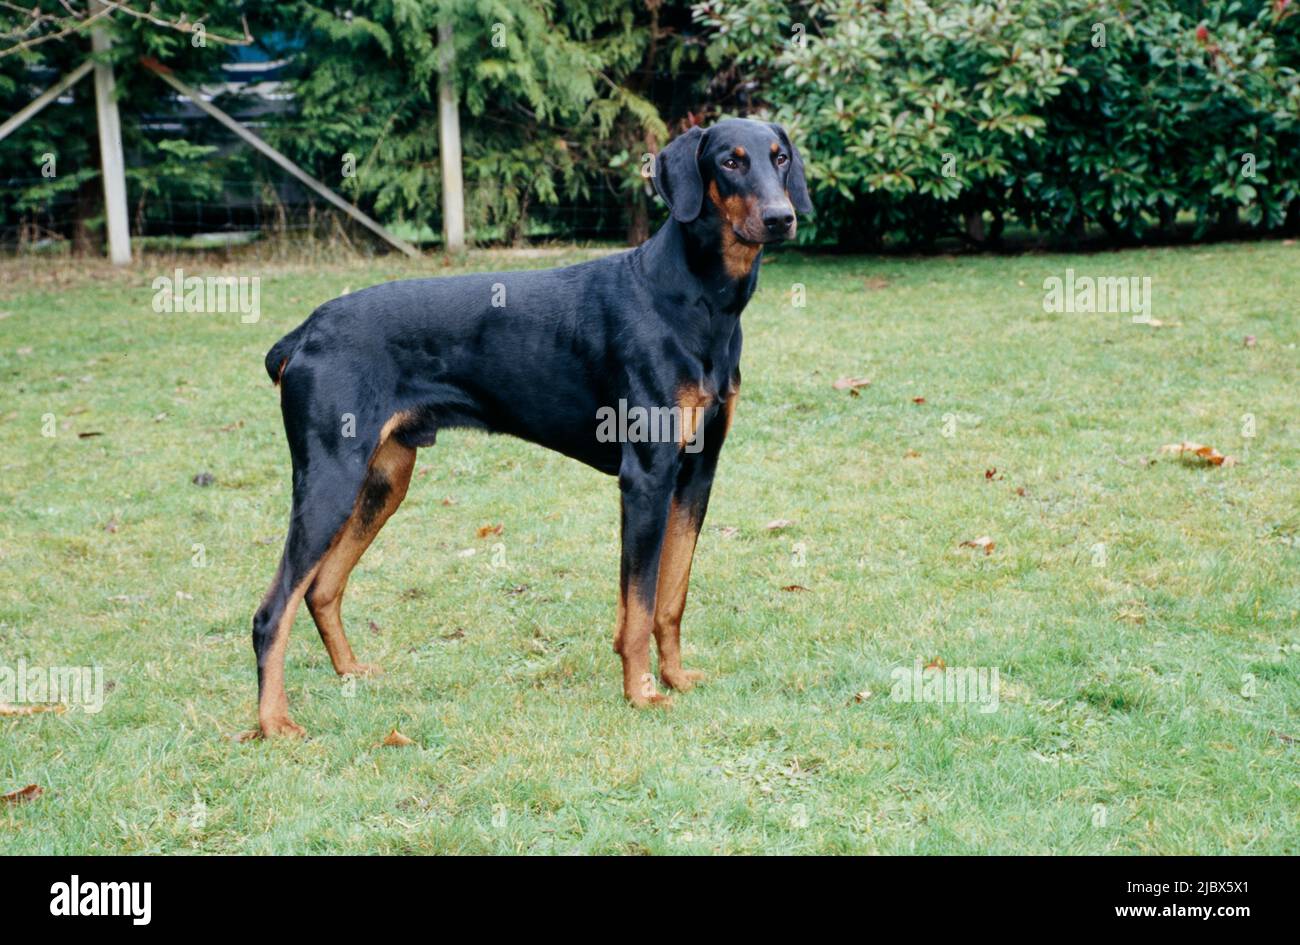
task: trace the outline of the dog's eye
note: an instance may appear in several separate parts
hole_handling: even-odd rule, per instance
[[[722,166],[727,169],[732,170],[737,170],[740,166],[739,162],[734,158],[728,158],[722,161]]]
[[[775,160],[777,166],[782,166],[788,163],[788,157],[783,152],[777,155]]]

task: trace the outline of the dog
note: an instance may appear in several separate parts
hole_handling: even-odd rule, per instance
[[[278,390],[292,465],[292,513],[279,569],[253,620],[260,736],[303,735],[289,715],[283,674],[289,631],[299,605],[305,599],[337,673],[365,675],[376,669],[358,662],[344,633],[340,606],[349,574],[406,494],[419,447],[431,447],[442,429],[466,426],[516,436],[562,453],[618,478],[621,497],[621,560],[614,650],[622,659],[623,694],[634,707],[667,704],[650,671],[649,638],[657,640],[660,677],[667,688],[685,692],[702,676],[681,664],[680,628],[695,545],[706,511],[720,451],[733,421],[740,388],[741,314],[756,288],[762,248],[796,235],[797,215],[812,212],[802,159],[782,126],[748,119],[730,119],[680,134],[657,155],[651,177],[671,216],[653,237],[635,249],[561,269],[407,280],[378,285],[325,303],[269,350],[264,366]],[[676,436],[601,435],[597,418],[617,405],[659,417],[666,409],[676,420]]]

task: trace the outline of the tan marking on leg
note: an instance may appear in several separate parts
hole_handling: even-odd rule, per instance
[[[307,593],[308,606],[338,674],[369,674],[377,671],[377,667],[358,663],[344,633],[341,617],[342,596],[351,571],[405,496],[415,461],[415,450],[392,439],[391,435],[408,418],[405,413],[397,413],[386,422],[368,466],[366,478],[348,520],[336,535],[319,566],[318,577]],[[371,510],[365,506],[368,487],[386,482],[388,490],[381,508]]]
[[[685,606],[693,557],[698,537],[698,523],[687,508],[680,507],[674,498],[670,506],[657,584],[654,633],[658,648],[660,675],[666,685],[681,692],[687,690],[704,677],[702,673],[683,669],[681,661],[680,644],[681,621]]]
[[[338,534],[320,565],[318,575],[307,594],[308,605],[338,675],[369,675],[379,671],[377,666],[358,663],[345,635],[341,615],[342,598],[351,572],[386,522],[405,497],[415,463],[416,451],[385,435],[370,461],[366,478],[351,515]],[[386,484],[382,506],[377,509],[368,507],[367,489]]]
[[[625,698],[635,707],[666,706],[671,703],[671,697],[657,692],[650,668],[649,642],[653,632],[654,616],[641,602],[641,598],[635,586],[629,586],[626,594],[620,593],[618,612],[618,625],[615,637],[615,647],[622,659]]]
[[[724,403],[725,419],[724,435],[730,431],[739,397],[740,391],[739,386],[733,384],[729,391]]]
[[[679,448],[683,450],[693,441],[703,419],[705,410],[714,403],[714,397],[695,384],[686,384],[679,388],[676,395],[676,405],[679,417]]]
[[[725,198],[721,198],[716,181],[710,181],[708,192],[710,199],[718,208],[723,218],[723,224],[721,232],[723,262],[725,271],[733,280],[748,277],[761,248],[757,242],[742,241],[735,233],[736,228],[744,228],[756,213],[754,198],[735,195]]]
[[[263,683],[258,709],[260,735],[264,737],[284,735],[301,736],[305,734],[304,730],[290,719],[284,681],[285,654],[293,621],[307,588],[315,576],[317,568],[313,569],[291,592],[276,628],[274,637],[265,661],[262,674]]]

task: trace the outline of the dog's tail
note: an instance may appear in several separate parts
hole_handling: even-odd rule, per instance
[[[308,323],[304,322],[277,342],[266,355],[265,368],[273,384],[279,384],[285,368],[289,360],[298,348],[302,332]]]

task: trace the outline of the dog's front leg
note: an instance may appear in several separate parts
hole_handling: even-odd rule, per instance
[[[680,461],[675,444],[626,444],[619,479],[621,498],[621,554],[619,599],[614,649],[622,657],[624,695],[636,707],[669,703],[669,696],[658,694],[650,667],[650,641],[654,628],[658,574],[672,495]]]

